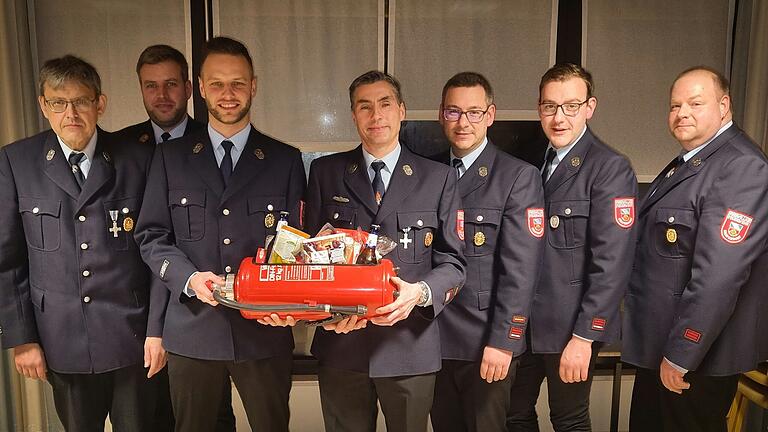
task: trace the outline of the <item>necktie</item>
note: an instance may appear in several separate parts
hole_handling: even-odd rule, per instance
[[[653,194],[663,186],[665,182],[672,177],[680,166],[685,163],[683,156],[679,155],[668,164],[661,173],[664,173],[664,177],[660,179],[660,180],[649,196],[653,196]]]
[[[170,133],[166,132],[163,132],[161,136],[162,142],[168,141],[171,137]]]
[[[233,171],[233,163],[231,155],[231,150],[234,145],[231,141],[227,140],[223,140],[221,144],[225,150],[225,154],[220,165],[220,168],[225,185],[227,185],[230,177]]]
[[[553,149],[548,147],[546,151],[545,157],[545,161],[541,172],[542,178],[542,184],[545,184],[549,178],[549,172],[551,168],[553,160],[556,156],[556,151]]]
[[[85,178],[79,165],[81,161],[85,158],[85,154],[80,152],[71,152],[68,158],[69,163],[73,174],[77,183],[79,189],[82,189],[83,185],[85,181]]]
[[[452,166],[456,169],[457,179],[460,179],[462,175],[462,169],[464,166],[462,160],[459,158],[454,158],[452,161]]]
[[[377,205],[380,205],[385,192],[384,182],[382,178],[381,171],[385,166],[384,161],[376,160],[371,163],[371,167],[375,173],[372,184],[374,195]]]

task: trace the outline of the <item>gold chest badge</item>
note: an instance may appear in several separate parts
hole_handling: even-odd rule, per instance
[[[275,218],[273,214],[269,213],[265,215],[264,224],[266,228],[271,228],[274,226],[275,222]]]
[[[473,238],[474,245],[478,247],[479,247],[485,244],[486,238],[483,232],[476,232]]]
[[[424,243],[425,247],[430,247],[433,242],[433,236],[432,232],[428,232],[425,234]]]
[[[666,240],[670,243],[675,243],[677,239],[677,234],[676,230],[672,228],[668,228],[666,231]]]

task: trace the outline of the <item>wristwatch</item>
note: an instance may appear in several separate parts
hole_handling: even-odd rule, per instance
[[[430,290],[428,285],[424,281],[420,281],[416,283],[420,288],[421,289],[421,293],[418,301],[417,306],[423,307],[426,306],[427,300],[428,302]]]

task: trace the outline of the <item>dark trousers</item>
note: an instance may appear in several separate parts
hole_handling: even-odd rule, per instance
[[[158,396],[155,414],[152,427],[152,432],[167,432],[175,430],[175,420],[172,408],[167,367],[165,367],[153,377],[159,380]],[[215,432],[235,432],[236,424],[232,406],[231,389],[231,383],[227,379],[222,392],[222,400],[219,409]]]
[[[146,370],[140,365],[135,365],[108,372],[93,374],[71,374],[48,371],[48,379],[53,388],[53,396],[57,413],[63,425],[68,432],[103,432],[108,414],[114,432],[143,432],[149,430],[153,419],[160,381],[146,378]]]
[[[176,421],[175,430],[181,432],[208,432],[216,430],[223,395],[229,388],[230,376],[240,395],[252,430],[277,431],[288,431],[289,419],[289,398],[291,386],[292,353],[264,359],[239,362],[195,359],[168,353],[168,369],[171,398]]]
[[[507,377],[502,380],[489,383],[480,377],[480,362],[476,362],[453,360],[443,360],[441,370],[437,373],[435,386],[434,399],[431,412],[432,425],[435,432],[463,432],[467,431],[480,432],[506,431],[506,415],[509,409],[510,391],[512,383],[515,379],[516,369],[520,358],[512,360]]]
[[[589,414],[589,401],[592,381],[596,358],[602,344],[595,341],[592,345],[592,355],[589,367],[589,378],[585,381],[577,383],[564,383],[559,376],[559,367],[561,354],[532,354],[529,350],[521,356],[515,380],[511,390],[510,409],[507,416],[507,427],[509,432],[539,431],[537,415],[535,408],[543,379],[547,378],[548,398],[550,410],[550,420],[556,432],[567,431],[591,431],[591,422]]]
[[[688,372],[683,379],[690,384],[690,388],[679,394],[667,390],[662,384],[658,370],[638,368],[636,374],[633,390],[629,430],[633,432],[670,432],[674,431],[697,432],[723,432],[727,430],[726,417],[736,392],[739,375],[717,377],[700,375],[695,372]]]
[[[388,432],[424,432],[427,428],[429,411],[432,405],[435,381],[435,373],[412,376],[377,378],[370,378],[367,373],[362,373],[320,366],[318,373],[321,401],[326,432],[375,432],[378,412],[377,401],[381,404]]]

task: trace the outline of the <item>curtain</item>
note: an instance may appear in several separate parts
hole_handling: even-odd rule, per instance
[[[0,73],[0,139],[0,145],[4,145],[37,132],[39,127],[34,68],[26,2],[22,0],[8,0],[2,2],[0,9]]]
[[[765,150],[768,145],[768,79],[768,33],[768,0],[753,0],[752,11],[750,23],[750,41],[747,54],[745,97],[743,104],[744,108],[744,116],[742,125],[745,131]]]

